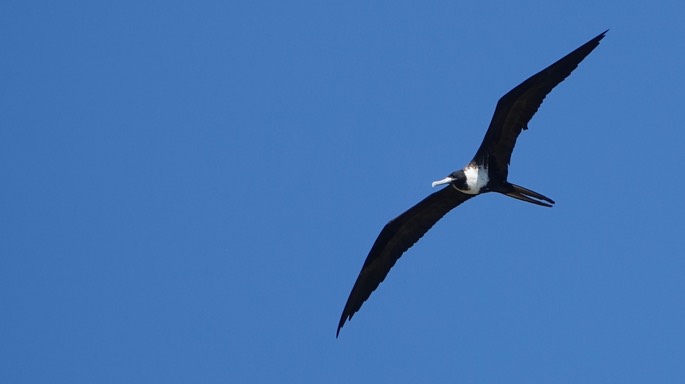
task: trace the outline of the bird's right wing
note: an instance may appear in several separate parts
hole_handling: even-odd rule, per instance
[[[341,316],[336,336],[346,321],[351,318],[385,278],[390,270],[403,253],[419,240],[433,225],[452,209],[474,196],[462,193],[450,185],[432,194],[399,216],[387,223],[377,238],[370,251],[349,296]]]

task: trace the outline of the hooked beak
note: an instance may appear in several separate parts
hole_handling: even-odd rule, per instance
[[[444,179],[432,182],[432,187],[435,187],[439,185],[447,184],[455,180],[455,178],[449,176],[445,178]]]

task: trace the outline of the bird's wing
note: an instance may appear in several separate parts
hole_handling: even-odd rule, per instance
[[[506,179],[512,152],[518,136],[523,129],[527,129],[527,125],[542,103],[547,94],[567,77],[589,53],[597,47],[607,31],[605,31],[543,70],[527,79],[503,96],[498,102],[490,124],[485,136],[474,158],[477,163],[481,163],[487,160],[489,164],[496,167],[495,171]]]
[[[428,230],[448,212],[473,196],[462,193],[450,185],[430,195],[414,206],[386,224],[373,245],[366,259],[348,298],[341,316],[336,335],[337,336],[346,320],[350,319],[360,309],[362,305],[385,278],[390,270],[403,253],[419,240]]]

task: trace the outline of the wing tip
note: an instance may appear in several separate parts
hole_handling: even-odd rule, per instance
[[[610,29],[606,29],[606,30],[599,34],[595,39],[597,39],[597,41],[599,41],[604,38],[607,32],[609,32]]]
[[[338,325],[336,333],[336,340],[339,336],[339,334],[346,320],[346,318],[345,314],[343,314]]]
[[[336,332],[336,339],[338,338],[341,330],[346,322],[351,319],[354,314],[354,312],[350,314],[348,311],[347,307],[346,307],[341,316]]]
[[[594,43],[595,48],[599,43],[605,36],[609,31],[611,29],[606,29],[606,30],[602,32],[588,42],[589,43]]]

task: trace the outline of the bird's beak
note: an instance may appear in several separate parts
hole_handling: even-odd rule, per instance
[[[453,177],[447,176],[449,177],[444,178],[444,179],[432,182],[432,187],[435,187],[439,185],[447,184],[455,180]]]

